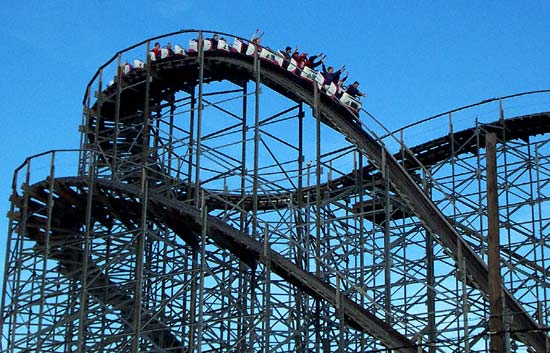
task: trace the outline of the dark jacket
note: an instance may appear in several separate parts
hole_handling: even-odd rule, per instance
[[[337,71],[333,71],[333,73],[328,73],[328,72],[323,62],[322,67],[322,74],[325,79],[324,84],[326,85],[330,85],[330,83],[333,83],[337,84],[339,79],[342,72],[342,70],[341,69]]]
[[[347,87],[346,92],[347,93],[353,97],[354,98],[358,98],[356,97],[362,93],[355,87],[356,86],[351,85]]]

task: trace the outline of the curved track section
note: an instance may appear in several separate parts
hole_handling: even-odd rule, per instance
[[[428,141],[408,149],[408,153],[396,153],[392,156],[411,174],[418,172],[421,167],[426,168],[445,161],[451,156],[457,157],[463,154],[475,154],[479,152],[480,145],[484,146],[486,133],[496,133],[498,140],[504,142],[520,139],[527,140],[531,137],[550,133],[550,112],[544,112],[514,117],[483,124]],[[338,193],[340,189],[348,188],[355,183],[355,175],[357,171],[335,179],[321,186],[321,194],[332,193]],[[370,179],[374,178],[381,184],[381,175],[375,176],[380,171],[374,165],[370,164],[362,168],[363,179]],[[278,195],[277,199],[287,200],[291,197],[288,193],[284,195]],[[266,199],[264,203],[266,207],[276,207]],[[211,203],[211,207],[220,207],[215,203]],[[477,135],[482,141],[476,140]],[[312,190],[307,188],[303,191]],[[277,206],[281,206],[281,202]]]
[[[453,150],[453,144],[455,145],[454,150],[458,151],[453,153],[456,157],[463,153],[478,153],[477,148],[478,142],[474,138],[481,130],[481,145],[485,145],[485,135],[488,133],[495,133],[499,141],[505,142],[519,139],[527,141],[531,137],[546,134],[550,132],[550,112],[541,112],[543,113],[532,114],[499,120],[456,132],[449,136],[444,136],[421,144],[410,149],[417,162],[410,160],[400,161],[408,169],[414,169],[418,167],[418,162],[423,166],[428,167],[447,159]],[[399,159],[399,155],[395,155],[395,159]]]
[[[218,247],[229,251],[250,267],[255,268],[258,261],[270,267],[274,272],[312,297],[329,302],[333,306],[341,306],[347,323],[353,327],[377,338],[387,347],[392,347],[397,352],[418,352],[417,346],[386,323],[347,297],[339,294],[334,286],[301,269],[282,256],[245,234],[229,226],[219,218],[211,216],[205,216],[200,211],[186,204],[158,195],[151,191],[148,195],[147,218],[171,229],[183,240],[192,247],[197,247],[201,230],[205,229],[209,239],[215,243]],[[128,224],[130,228],[137,227],[133,220],[126,217],[128,213],[139,214],[144,205],[140,202],[142,192],[138,186],[117,183],[104,180],[95,180],[91,187],[83,178],[55,179],[53,187],[47,182],[36,184],[29,188],[29,214],[25,232],[29,238],[43,245],[46,239],[55,243],[56,250],[50,256],[59,261],[64,271],[78,278],[84,265],[83,253],[71,248],[70,244],[75,241],[74,235],[84,224],[75,223],[73,228],[67,228],[65,218],[83,221],[85,217],[86,201],[90,196],[97,201],[91,214],[92,222],[100,222],[107,228],[114,222],[110,215]],[[127,325],[132,328],[134,315],[132,301],[120,288],[112,292],[113,282],[94,265],[87,273],[91,295],[108,304],[119,308]],[[156,346],[168,351],[181,347],[181,343],[163,323],[155,318],[142,318],[149,324],[142,329]],[[48,216],[41,204],[48,198],[54,199],[55,206]],[[51,234],[45,234],[46,225],[43,221],[46,217],[51,220]],[[100,288],[110,287],[108,296]],[[88,268],[92,265],[87,263]]]

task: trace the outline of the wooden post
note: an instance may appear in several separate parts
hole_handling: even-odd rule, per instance
[[[486,161],[487,191],[488,235],[488,270],[489,292],[490,316],[490,352],[500,353],[504,352],[505,342],[503,312],[504,314],[504,305],[501,281],[500,266],[500,257],[499,224],[498,201],[496,159],[496,136],[493,132],[486,135]]]

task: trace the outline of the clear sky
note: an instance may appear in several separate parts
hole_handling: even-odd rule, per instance
[[[550,0],[521,1],[509,0],[468,1],[464,0],[430,1],[353,0],[325,1],[274,1],[246,0],[228,1],[190,0],[145,1],[95,0],[6,0],[0,8],[0,33],[4,50],[0,58],[0,111],[2,118],[0,133],[0,257],[2,265],[8,224],[6,214],[9,208],[12,172],[28,156],[51,149],[77,148],[79,143],[78,127],[82,116],[82,99],[85,87],[96,70],[116,52],[146,38],[182,29],[207,29],[248,37],[258,28],[265,33],[262,43],[273,48],[298,45],[301,50],[311,53],[322,51],[327,54],[327,63],[338,67],[345,64],[351,75],[349,80],[359,80],[367,96],[363,101],[364,107],[392,130],[428,116],[488,98],[535,90],[550,89]]]

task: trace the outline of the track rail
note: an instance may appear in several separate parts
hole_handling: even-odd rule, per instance
[[[418,170],[420,166],[429,167],[448,158],[451,152],[451,146],[453,142],[459,145],[460,149],[455,156],[465,153],[476,153],[476,141],[469,138],[475,135],[478,128],[482,130],[481,137],[483,142],[485,131],[496,133],[500,141],[509,141],[517,139],[523,139],[550,132],[550,112],[539,113],[507,118],[483,124],[432,140],[410,148],[410,154],[406,154],[404,160],[402,154],[398,152],[393,156],[410,173]],[[152,97],[159,103],[174,91],[182,90],[186,91],[197,84],[197,58],[192,56],[168,59],[152,64],[155,71],[154,76],[157,82],[151,87]],[[254,62],[252,57],[232,53],[208,52],[205,58],[205,82],[223,80],[228,80],[239,85],[254,78]],[[313,105],[313,87],[311,83],[268,62],[262,61],[261,74],[262,83],[292,100]],[[95,104],[92,108],[93,116],[101,116],[89,120],[88,135],[89,143],[93,144],[96,137],[94,133],[97,121],[102,126],[99,139],[101,148],[106,154],[115,149],[111,138],[112,130],[104,127],[106,122],[112,122],[117,108],[115,100],[116,84],[104,90],[100,108]],[[145,84],[146,70],[138,70],[125,77],[122,83],[123,104],[119,107],[121,116],[130,116],[138,109],[143,109],[144,96],[143,89],[136,89]],[[291,196],[287,192],[278,194],[258,195],[258,209],[266,209],[286,207]],[[342,105],[326,96],[321,95],[321,102],[328,105],[338,117],[338,121],[346,120],[357,123],[357,116]],[[349,173],[320,186],[322,191],[328,190],[337,193],[339,189],[350,186],[355,181],[354,172]],[[363,177],[371,179],[378,171],[377,165],[369,164],[363,167]],[[127,148],[127,143],[119,141],[126,136],[120,135],[116,149],[120,151]],[[322,122],[336,129],[335,120],[322,117]],[[212,198],[208,203],[211,209],[224,206]],[[230,194],[223,196],[229,200],[241,200],[242,196]],[[243,209],[252,209],[251,201],[241,201]],[[304,194],[317,187],[307,187],[302,190]],[[141,153],[141,148],[134,148],[135,155]],[[298,86],[303,90],[295,90]],[[127,120],[122,123],[132,123]],[[315,196],[314,191],[310,198]]]

